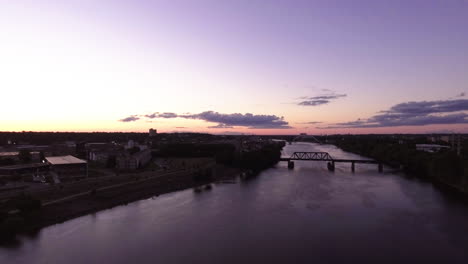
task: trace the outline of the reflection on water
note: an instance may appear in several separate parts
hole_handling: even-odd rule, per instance
[[[16,248],[0,248],[0,263],[242,263],[322,263],[383,262],[412,263],[425,261],[433,263],[466,263],[466,250],[468,246],[468,210],[467,206],[445,197],[430,184],[390,173],[378,174],[376,165],[357,164],[355,173],[351,173],[350,164],[337,164],[335,172],[328,172],[325,162],[296,161],[295,170],[288,170],[286,164],[281,163],[248,181],[237,180],[233,182],[215,184],[211,190],[198,192],[187,190],[129,204],[82,217],[43,229],[34,237],[24,237]],[[284,155],[288,156],[295,151],[325,151],[337,158],[363,158],[356,155],[344,152],[334,146],[299,143],[285,146]]]

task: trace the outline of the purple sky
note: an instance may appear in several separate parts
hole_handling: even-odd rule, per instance
[[[335,133],[468,131],[467,98],[463,93],[468,92],[468,0],[441,1],[254,1],[98,1],[0,1],[0,55],[6,63],[0,69],[6,77],[0,80],[0,85],[8,97],[18,97],[27,89],[33,96],[29,101],[39,100],[46,103],[62,102],[78,90],[77,100],[48,107],[40,114],[14,111],[14,103],[6,103],[0,107],[7,117],[2,117],[0,130],[23,130],[35,122],[42,125],[41,130],[106,130],[143,131],[152,126],[168,131],[185,126],[192,131],[266,133]],[[448,112],[433,112],[410,116],[406,112],[387,123],[374,123],[356,127],[356,120],[374,121],[381,111],[387,111],[402,103],[414,102],[419,107],[460,99],[459,107]],[[172,118],[144,118],[154,112],[173,113]],[[212,119],[187,117],[205,117],[204,113],[217,113],[222,123]],[[88,101],[86,110],[80,109],[81,100]]]

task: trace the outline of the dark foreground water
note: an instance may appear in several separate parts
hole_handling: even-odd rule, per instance
[[[463,263],[468,263],[468,207],[442,194],[430,184],[390,173],[378,174],[376,165],[356,165],[356,173],[351,173],[349,164],[339,164],[335,172],[328,172],[324,162],[296,162],[296,168],[289,171],[283,162],[248,181],[237,180],[233,183],[216,184],[212,190],[196,193],[191,189],[136,202],[72,220],[43,229],[34,237],[24,237],[16,247],[0,248],[0,263],[237,263]],[[343,152],[333,146],[299,143],[285,146],[284,156],[296,151],[326,151],[336,158],[359,158],[359,156]]]

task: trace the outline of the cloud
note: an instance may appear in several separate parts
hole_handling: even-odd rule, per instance
[[[136,121],[140,119],[137,115],[133,115],[119,120],[121,122],[132,122]]]
[[[312,121],[310,122],[301,122],[296,124],[319,124],[324,122],[316,121]]]
[[[327,104],[331,101],[327,100],[305,100],[307,101],[302,101],[298,103],[298,105],[305,106],[316,106],[324,104]]]
[[[243,114],[239,113],[225,114],[213,111],[207,111],[196,114],[187,113],[183,114],[179,114],[167,112],[163,113],[156,112],[152,114],[145,115],[143,116],[150,119],[161,118],[176,118],[195,119],[213,123],[217,123],[217,125],[211,126],[208,128],[232,128],[236,126],[240,126],[254,129],[275,128],[284,129],[291,128],[288,122],[284,120],[284,117],[279,117],[275,115],[256,115],[249,113]],[[140,118],[136,116],[133,116],[119,120],[123,122],[135,121]]]
[[[468,111],[468,99],[460,99],[456,100],[446,100],[430,101],[410,102],[398,104],[367,119],[359,119],[355,121],[340,123],[335,124],[331,126],[321,128],[365,128],[384,127],[407,126],[420,126],[440,124],[468,124],[468,114],[465,112]]]
[[[152,114],[148,114],[144,116],[151,119],[156,118],[157,118],[159,114],[160,113],[156,112]]]
[[[461,92],[461,93],[456,95],[456,97],[465,97],[466,93],[465,92]]]
[[[382,111],[383,113],[392,114],[399,114],[401,115],[408,114],[406,115],[424,114],[445,113],[450,112],[464,111],[468,110],[468,100],[464,99],[460,99],[456,100],[446,100],[432,101],[410,102],[398,104],[392,107],[387,111]]]
[[[299,98],[301,101],[297,103],[297,105],[306,106],[317,106],[330,103],[331,101],[348,96],[345,94],[338,94],[328,89],[322,89],[322,91],[326,92],[326,94],[310,97],[304,96]]]
[[[212,126],[208,126],[208,128],[218,129],[221,128],[225,129],[228,128],[232,128],[234,127],[224,124],[217,124],[219,125]]]
[[[193,115],[186,116],[186,118],[190,118],[202,120],[209,122],[218,123],[218,126],[222,126],[226,127],[231,126],[241,126],[251,128],[291,128],[288,124],[283,117],[279,117],[275,115],[256,115],[249,113],[244,114],[238,113],[228,114],[224,114],[212,111],[206,111],[201,113]]]
[[[156,112],[155,113],[147,115],[144,116],[151,119],[158,118],[176,118],[179,116],[175,113],[170,112],[166,112],[162,113]]]

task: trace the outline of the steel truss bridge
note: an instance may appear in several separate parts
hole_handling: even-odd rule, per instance
[[[364,159],[334,159],[329,153],[325,152],[295,152],[289,157],[282,157],[279,161],[287,161],[290,169],[294,168],[294,162],[292,162],[296,160],[305,161],[328,161],[328,169],[333,172],[335,168],[335,163],[339,162],[344,163],[351,163],[351,169],[354,173],[356,163],[371,164],[378,164],[378,168],[379,172],[383,172],[383,167],[382,163],[374,160]]]

